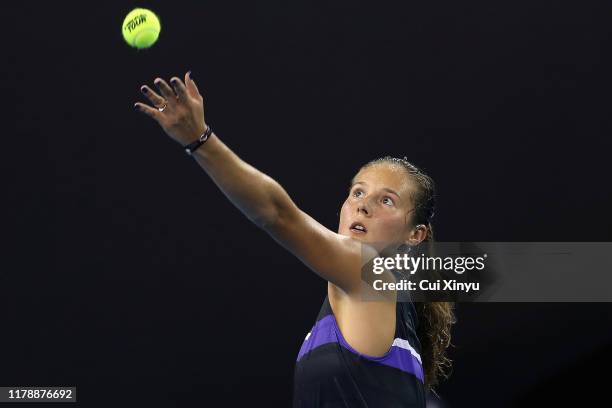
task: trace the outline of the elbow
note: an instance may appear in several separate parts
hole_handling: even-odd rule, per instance
[[[282,187],[277,183],[272,180],[274,188],[271,189],[270,198],[264,208],[260,208],[256,215],[252,220],[258,227],[268,232],[271,232],[280,228],[295,219],[295,215],[299,210]]]
[[[267,210],[260,212],[258,216],[253,221],[258,227],[269,233],[275,234],[286,229],[296,221],[296,215],[300,210],[290,201],[288,205],[278,206],[274,206]]]
[[[274,210],[264,211],[255,216],[251,220],[257,227],[263,230],[267,231],[273,228],[278,222],[279,218],[278,211]]]

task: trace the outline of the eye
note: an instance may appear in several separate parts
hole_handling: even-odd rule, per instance
[[[362,191],[358,189],[356,189],[353,193],[352,195],[357,198],[362,197],[358,194],[363,194],[363,191]]]
[[[384,197],[383,199],[383,203],[385,203],[387,205],[392,206],[394,205],[394,201],[389,197]]]

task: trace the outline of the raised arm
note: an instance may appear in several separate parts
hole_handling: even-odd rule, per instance
[[[340,235],[326,228],[296,206],[282,186],[273,179],[242,160],[213,133],[209,138],[193,155],[195,159],[232,203],[244,213],[246,217],[270,234],[277,242],[290,251],[322,278],[335,284],[348,293],[356,293],[361,286],[362,243],[348,237]],[[170,137],[184,146],[196,140],[208,127],[205,122],[203,98],[199,92],[195,83],[187,72],[184,84],[177,76],[171,79],[172,88],[160,77],[154,81],[161,95],[145,85],[141,89],[155,107],[159,108],[166,106],[163,111],[141,103],[136,103],[135,107],[155,119]],[[371,257],[375,255],[374,249],[366,248],[372,252]]]

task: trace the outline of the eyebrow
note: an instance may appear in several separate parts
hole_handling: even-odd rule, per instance
[[[399,198],[401,199],[401,198],[398,193],[391,189],[386,187],[383,187],[382,190],[386,191],[395,195]],[[356,184],[362,184],[367,186],[367,183],[362,181],[356,181],[358,182],[354,182],[351,186],[351,190]]]

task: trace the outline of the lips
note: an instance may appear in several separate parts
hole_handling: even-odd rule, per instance
[[[353,222],[350,227],[350,231],[351,231],[358,234],[363,234],[367,233],[367,229],[363,224],[358,222]]]

